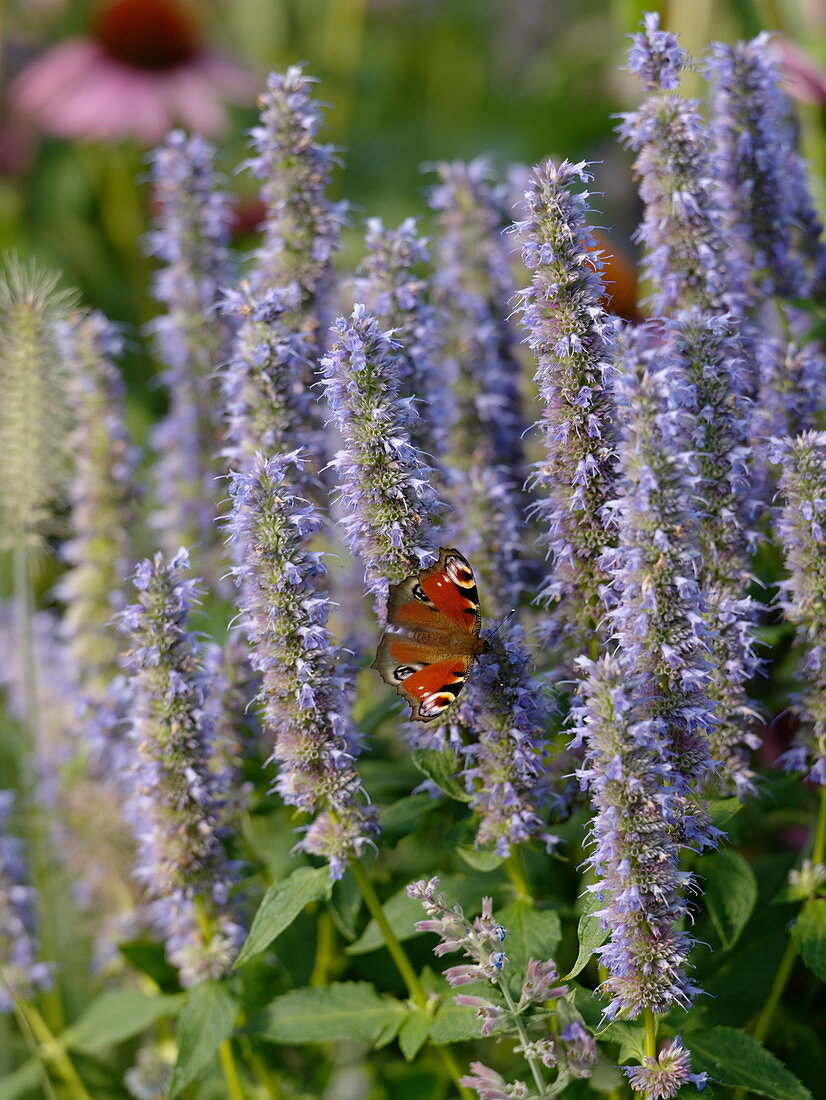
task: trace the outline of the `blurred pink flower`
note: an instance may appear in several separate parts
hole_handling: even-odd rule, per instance
[[[773,46],[779,61],[784,80],[784,89],[786,93],[801,102],[818,105],[826,105],[826,72],[807,54],[787,38],[778,35],[773,38]]]
[[[216,136],[227,126],[226,102],[252,102],[257,83],[253,74],[236,62],[207,49],[200,39],[198,27],[186,9],[174,0],[113,0],[100,6],[88,36],[69,39],[49,49],[18,75],[10,90],[11,103],[20,112],[35,120],[44,131],[66,138],[112,141],[130,137],[145,145],[157,144],[176,123],[209,136]]]

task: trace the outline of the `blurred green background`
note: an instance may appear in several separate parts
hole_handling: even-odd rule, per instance
[[[174,0],[188,19],[199,50],[219,50],[249,72],[251,86],[262,86],[268,70],[300,62],[320,80],[320,97],[329,105],[327,138],[342,149],[343,166],[334,188],[355,207],[347,249],[355,253],[361,216],[378,213],[391,221],[427,211],[422,163],[492,153],[499,164],[534,162],[547,154],[599,161],[595,188],[616,248],[627,251],[638,213],[628,159],[613,142],[613,115],[638,101],[638,86],[621,70],[628,37],[645,9],[656,8],[689,49],[699,54],[710,38],[733,40],[768,28],[802,45],[814,63],[826,68],[826,3],[822,0],[679,0],[658,4],[621,0],[203,0]],[[149,198],[144,178],[146,147],[135,140],[104,141],[64,140],[43,132],[42,122],[15,110],[14,82],[35,60],[69,38],[94,36],[104,4],[97,0],[10,0],[3,1],[3,101],[0,119],[0,245],[64,271],[65,280],[113,319],[126,323],[132,342],[126,370],[139,408],[153,405],[149,380],[154,371],[139,331],[156,310],[148,291],[152,264],[141,253],[141,238],[148,225]],[[238,244],[249,244],[256,218],[254,181],[235,170],[245,157],[246,133],[255,120],[254,103],[230,108],[229,125],[218,138],[230,186],[243,198],[238,227]],[[818,175],[823,161],[823,104],[801,105],[804,143]],[[700,74],[690,75],[689,90],[700,91]],[[146,0],[148,10],[172,0]]]

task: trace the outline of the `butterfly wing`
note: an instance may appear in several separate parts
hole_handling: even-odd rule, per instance
[[[463,555],[453,548],[440,550],[439,560],[431,567],[390,587],[387,618],[390,628],[383,636],[373,665],[411,706],[413,719],[429,722],[438,717],[454,702],[467,679],[475,656],[483,647],[478,638],[481,622],[477,588],[471,567]]]

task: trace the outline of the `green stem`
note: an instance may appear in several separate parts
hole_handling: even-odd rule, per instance
[[[651,1057],[656,1058],[657,1054],[657,1018],[651,1009],[646,1008],[643,1012],[643,1016],[645,1025],[646,1045],[646,1054]]]
[[[791,975],[797,955],[797,951],[794,941],[790,938],[774,979],[769,995],[762,1010],[759,1015],[753,1029],[753,1037],[762,1043],[771,1028],[775,1012],[783,995],[787,983]],[[749,1091],[746,1087],[738,1087],[733,1094],[733,1100],[744,1100]]]
[[[525,1058],[529,1066],[540,1097],[545,1095],[547,1085],[540,1070],[535,1056],[530,1056],[527,1052],[530,1040],[521,1018],[520,1014],[507,986],[507,980],[503,977],[497,984],[510,1013],[519,1036]]]
[[[506,872],[516,892],[517,900],[527,902],[533,905],[533,898],[525,872],[521,849],[515,848],[506,859],[504,864]]]
[[[91,1096],[87,1091],[61,1041],[55,1036],[45,1020],[31,1002],[15,1001],[15,1012],[21,1025],[21,1030],[28,1030],[37,1042],[39,1056],[45,1061],[50,1063],[63,1080],[73,1100],[91,1100]]]
[[[384,914],[381,903],[361,863],[355,859],[350,859],[348,863],[369,911],[381,930],[387,948],[392,957],[414,1003],[423,1011],[427,1011],[427,995],[399,940]],[[474,1100],[473,1093],[459,1083],[460,1071],[451,1051],[444,1045],[434,1045],[437,1054],[463,1100]]]
[[[820,803],[813,850],[812,857],[813,864],[822,864],[826,859],[826,785],[820,785]]]
[[[317,924],[316,951],[313,969],[309,983],[312,988],[319,988],[328,984],[334,958],[335,932],[332,920],[329,913],[325,911],[320,914]]]
[[[224,1039],[219,1048],[219,1058],[220,1062],[231,1100],[246,1100],[245,1091],[238,1072],[230,1039]],[[194,904],[196,919],[206,945],[210,942],[214,934],[214,923],[202,897],[196,897]]]

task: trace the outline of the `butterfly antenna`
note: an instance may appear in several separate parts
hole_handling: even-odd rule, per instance
[[[510,619],[514,615],[516,614],[516,609],[511,609],[510,611],[488,635],[488,639],[494,637]]]

